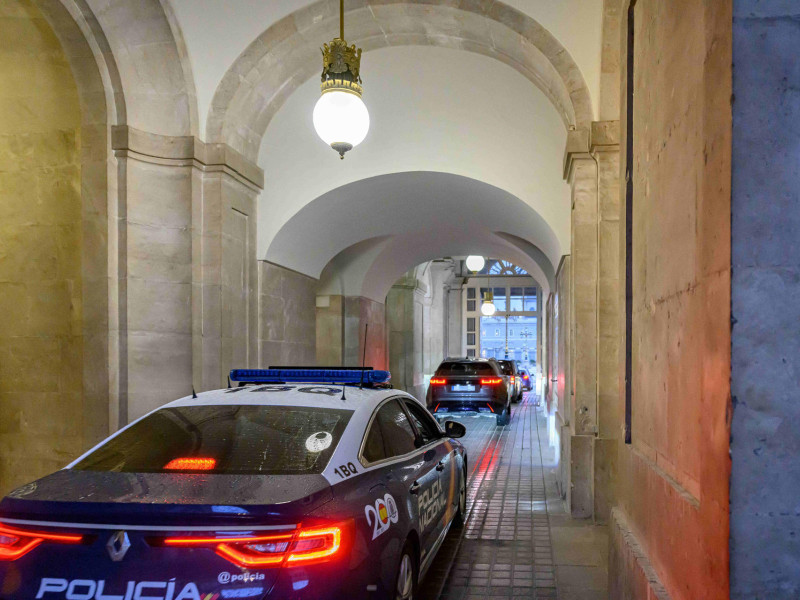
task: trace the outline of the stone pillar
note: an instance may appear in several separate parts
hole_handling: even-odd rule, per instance
[[[424,317],[426,301],[430,307],[427,287],[415,277],[414,271],[411,271],[393,286],[387,296],[386,310],[389,362],[389,367],[394,385],[421,399],[425,394],[424,369],[424,333],[425,326]]]
[[[444,353],[445,357],[459,357],[465,354],[463,342],[463,322],[462,287],[465,279],[459,277],[449,284],[445,286],[445,312],[446,316],[445,323],[445,342]]]
[[[567,255],[562,258],[556,273],[556,285],[553,306],[554,338],[554,361],[553,372],[555,381],[550,382],[554,385],[553,409],[561,442],[560,455],[560,468],[558,481],[562,498],[568,499],[570,487],[570,459],[572,411],[573,401],[572,357],[571,318],[572,311],[571,290],[571,257]]]
[[[569,436],[563,438],[570,469],[567,498],[572,516],[606,521],[610,514],[613,468],[616,445],[619,402],[617,370],[619,336],[617,315],[619,280],[618,267],[619,221],[619,129],[617,121],[594,122],[588,136],[583,132],[570,132],[565,164],[565,177],[570,184],[572,193],[572,228],[570,262],[570,333],[571,397],[565,415],[569,425]]]
[[[193,381],[197,390],[217,389],[225,384],[231,368],[258,367],[259,273],[255,253],[257,229],[256,211],[258,194],[263,184],[263,176],[260,170],[224,145],[208,145],[200,148],[203,168],[194,170],[193,251]]]
[[[118,198],[110,215],[109,270],[112,275],[110,289],[110,374],[112,403],[117,403],[118,427],[170,400],[204,389],[221,387],[231,366],[254,366],[256,357],[256,321],[255,200],[264,178],[260,170],[225,145],[207,145],[193,137],[172,137],[146,133],[123,125],[112,129],[112,143],[118,166]]]
[[[623,419],[623,406],[621,401],[618,372],[620,340],[619,299],[620,282],[619,263],[620,224],[619,215],[620,206],[619,171],[619,121],[605,121],[592,123],[591,152],[597,162],[598,176],[598,261],[597,284],[598,311],[597,394],[597,435],[594,453],[594,516],[597,521],[605,522],[609,521],[613,498],[613,481],[616,469],[616,454],[622,431],[619,425]]]
[[[121,125],[112,130],[112,145],[118,161],[119,193],[116,218],[117,224],[116,262],[118,286],[115,306],[118,312],[117,363],[112,366],[112,380],[118,375],[115,387],[118,391],[119,427],[170,400],[191,393],[192,373],[192,164],[185,148],[192,138],[173,138],[146,133]]]
[[[565,176],[571,188],[571,260],[572,318],[571,322],[572,404],[568,416],[570,423],[570,437],[563,441],[569,444],[570,482],[567,497],[571,514],[575,517],[593,517],[593,443],[597,430],[597,323],[598,309],[597,286],[598,262],[598,212],[597,163],[588,152],[587,132],[570,131]]]

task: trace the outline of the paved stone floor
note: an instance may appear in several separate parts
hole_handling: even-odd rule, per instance
[[[521,598],[573,600],[606,600],[607,536],[605,528],[586,521],[572,520],[564,511],[564,504],[558,494],[555,481],[556,453],[548,444],[546,416],[542,408],[536,406],[534,396],[528,393],[525,399],[515,407],[510,425],[502,428],[495,427],[493,416],[466,416],[457,418],[466,425],[468,432],[463,441],[469,453],[468,516],[466,526],[451,530],[420,589],[423,600],[457,600]]]

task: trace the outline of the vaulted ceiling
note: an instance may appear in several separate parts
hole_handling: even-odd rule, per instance
[[[201,138],[229,143],[264,169],[265,187],[259,202],[258,257],[318,278],[325,274],[321,287],[339,285],[343,294],[381,298],[393,279],[420,262],[439,256],[473,253],[491,254],[522,264],[547,287],[561,255],[569,252],[570,222],[569,190],[561,175],[568,129],[584,128],[595,118],[599,93],[602,0],[510,0],[506,2],[441,2],[437,0],[346,0],[345,38],[363,46],[362,73],[372,124],[368,138],[342,161],[317,138],[310,118],[319,93],[320,45],[337,34],[338,13],[335,0],[169,0],[186,48],[193,75]]]

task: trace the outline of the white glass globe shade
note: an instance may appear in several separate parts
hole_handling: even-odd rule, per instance
[[[353,93],[336,90],[323,92],[316,104],[313,113],[313,124],[318,135],[328,145],[339,143],[349,144],[354,147],[364,140],[368,132],[370,123],[368,110],[360,97]]]
[[[481,313],[485,316],[491,316],[495,314],[496,308],[493,302],[489,301],[484,301],[481,306]]]
[[[470,271],[477,272],[481,270],[485,265],[485,259],[481,256],[472,255],[467,257],[465,262],[467,267]]]

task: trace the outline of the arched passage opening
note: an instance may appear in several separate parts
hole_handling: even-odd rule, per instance
[[[523,268],[508,260],[487,257],[487,268],[477,273],[471,272],[464,263],[465,255],[444,257],[422,263],[409,270],[394,282],[387,295],[385,304],[386,362],[393,374],[393,384],[421,398],[425,397],[430,378],[446,357],[491,358],[516,361],[519,368],[526,368],[530,373],[542,375],[545,359],[542,299],[544,287]],[[482,314],[482,301],[486,296],[491,291],[496,312],[491,315]]]

